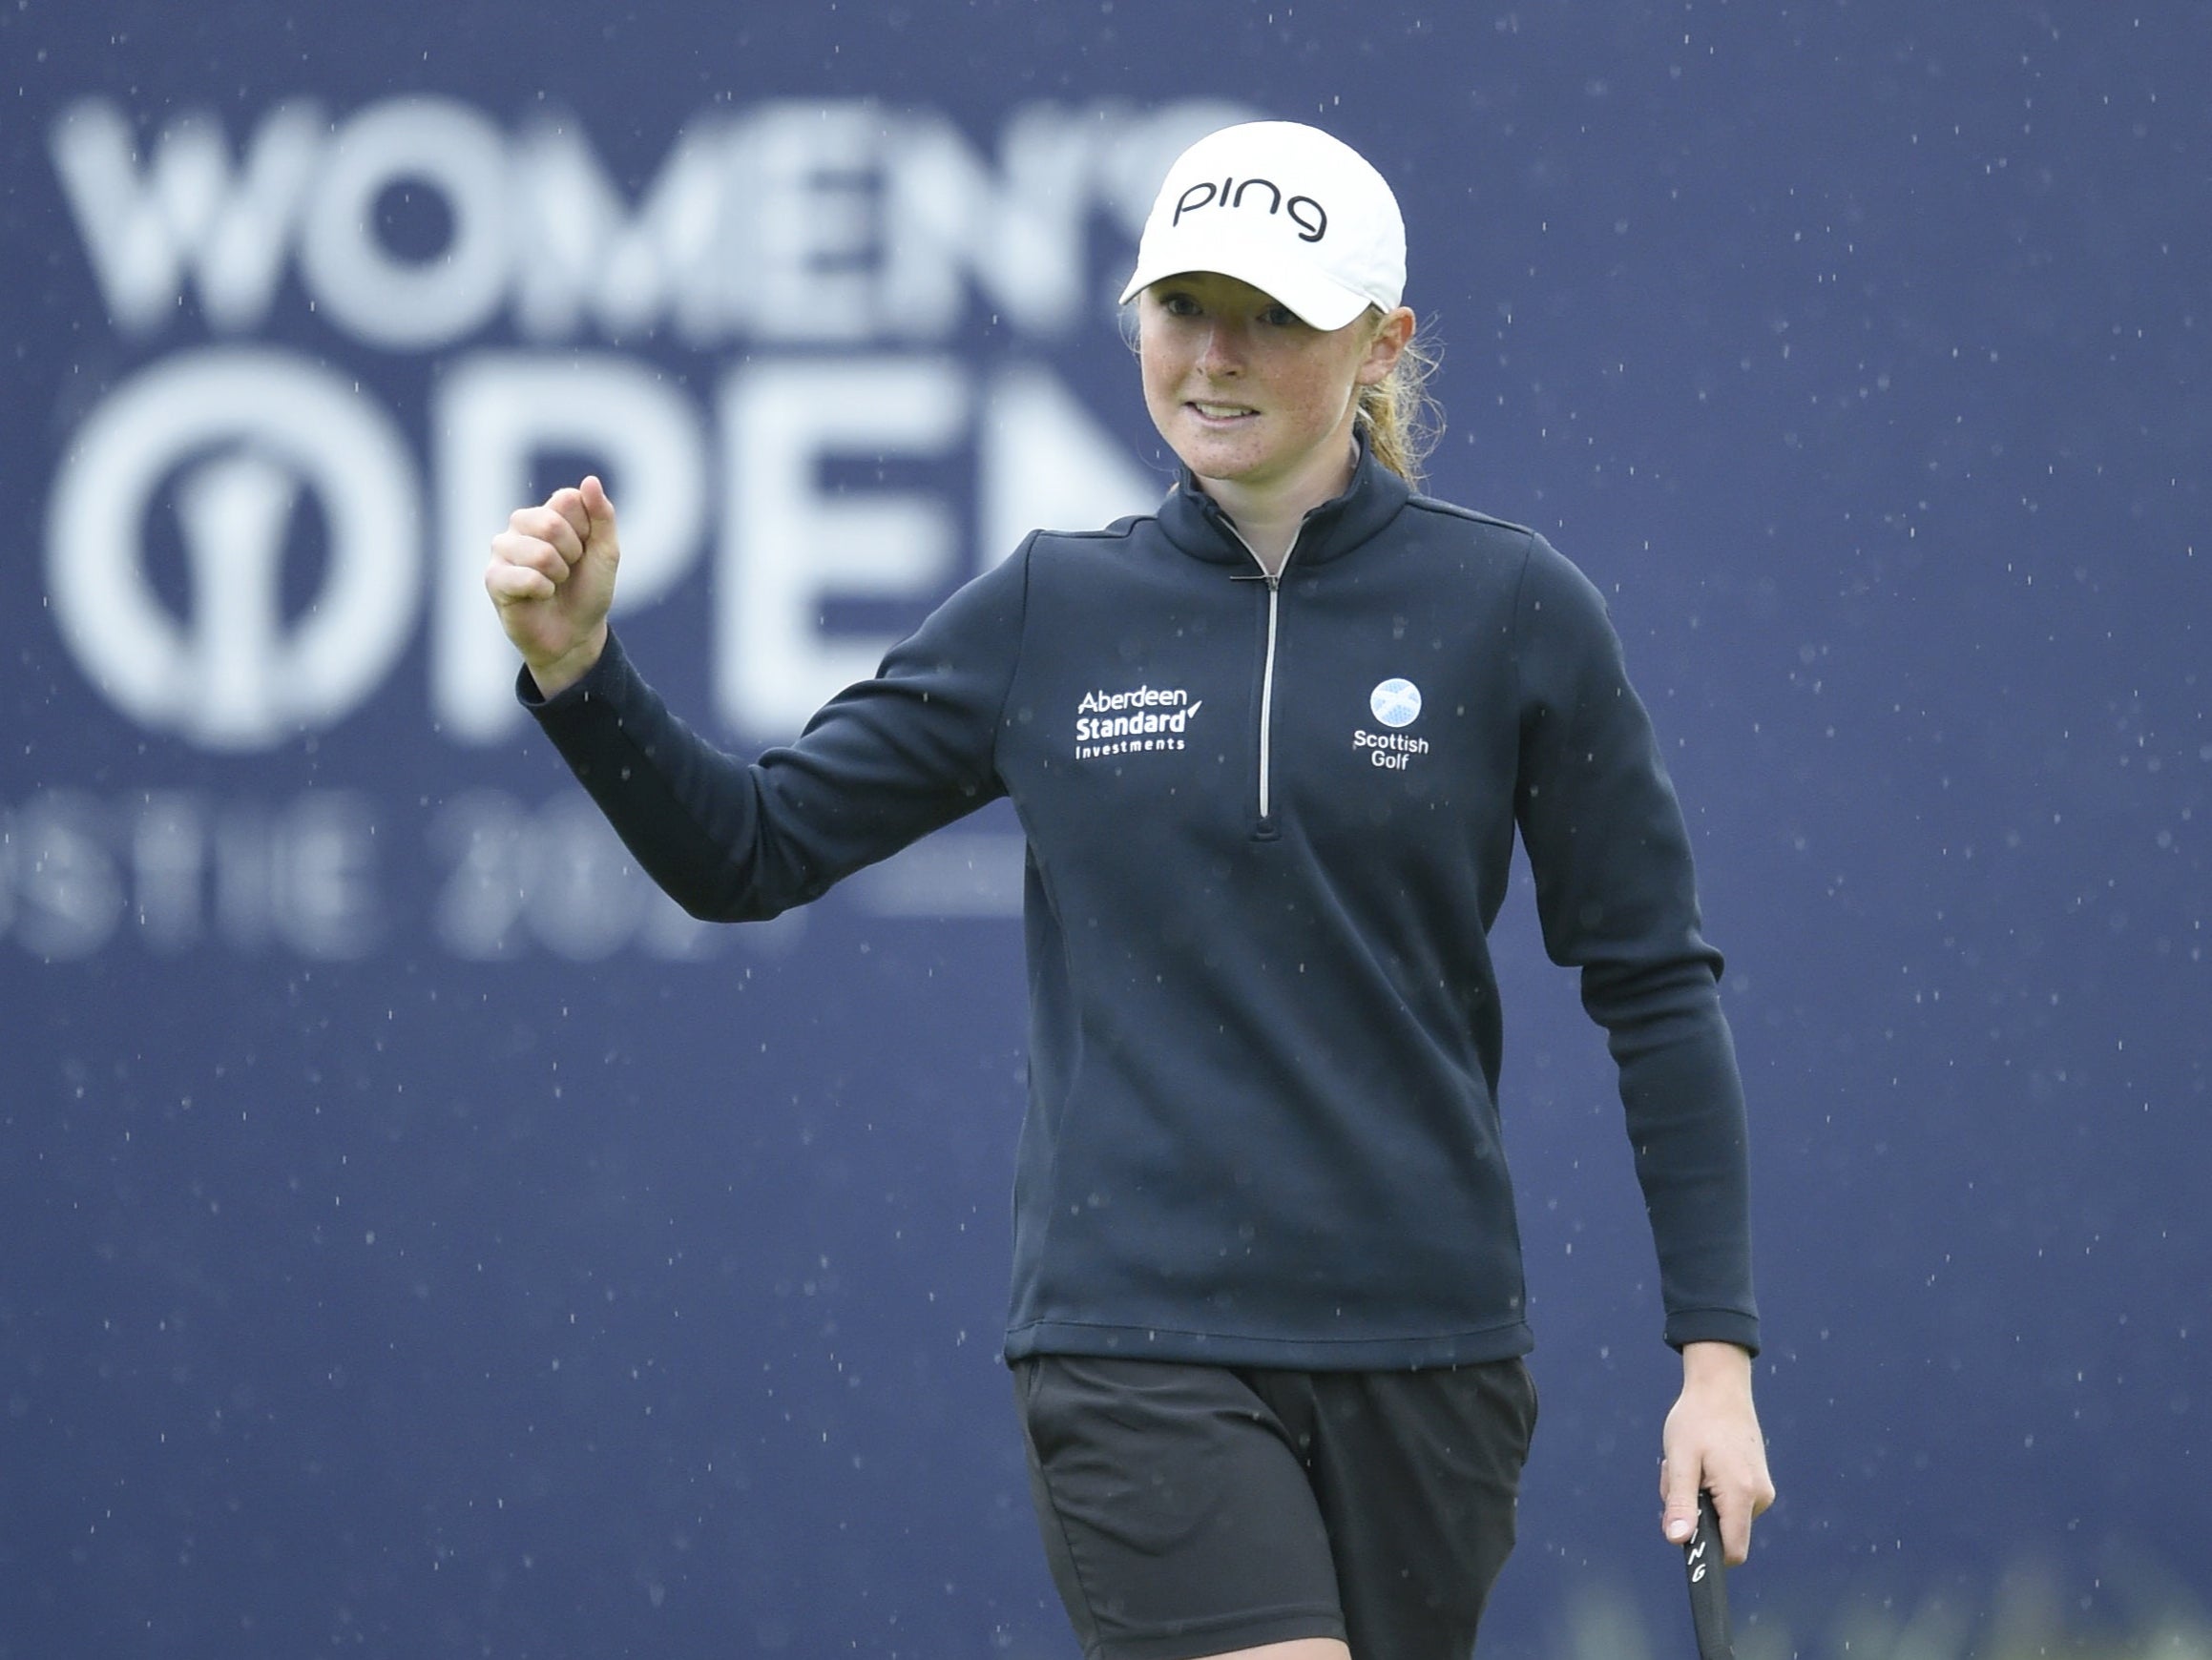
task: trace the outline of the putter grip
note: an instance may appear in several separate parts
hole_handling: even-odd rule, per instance
[[[1710,1492],[1701,1491],[1698,1525],[1684,1549],[1689,1600],[1701,1660],[1734,1660],[1725,1580],[1726,1569],[1717,1513]]]

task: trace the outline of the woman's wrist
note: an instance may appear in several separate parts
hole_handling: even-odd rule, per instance
[[[567,653],[542,665],[534,662],[527,665],[542,697],[550,698],[584,677],[603,654],[608,636],[607,626],[603,620],[588,638]]]
[[[1733,1384],[1746,1389],[1750,1386],[1752,1359],[1749,1351],[1735,1343],[1716,1340],[1686,1342],[1681,1349],[1684,1386]]]

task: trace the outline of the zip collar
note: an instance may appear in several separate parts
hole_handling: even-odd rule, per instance
[[[1358,455],[1352,479],[1342,494],[1307,512],[1293,550],[1294,564],[1303,569],[1340,557],[1372,538],[1393,519],[1412,494],[1404,481],[1374,459],[1364,433],[1358,436]],[[1207,562],[1249,568],[1254,557],[1218,503],[1206,494],[1189,468],[1179,467],[1177,483],[1158,510],[1158,523],[1170,541],[1182,552]]]

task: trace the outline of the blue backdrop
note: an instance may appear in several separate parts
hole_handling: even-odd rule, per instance
[[[1736,1588],[1746,1654],[2007,1652],[2203,1635],[2212,1585],[2206,1110],[2212,1104],[2207,515],[2212,12],[2198,5],[1524,0],[1511,7],[972,4],[614,10],[571,4],[276,9],[27,0],[2,12],[0,571],[0,1655],[1073,1654],[1035,1543],[997,1349],[1022,1060],[1015,828],[987,813],[772,926],[705,931],[651,895],[513,707],[477,575],[507,508],[595,465],[626,508],[625,635],[675,701],[732,745],[769,741],[1027,527],[1110,517],[1164,477],[1110,306],[1154,183],[1184,138],[1242,112],[1318,120],[1363,148],[1397,184],[1412,231],[1410,299],[1444,343],[1435,492],[1540,528],[1606,590],[1691,817],[1754,1112],[1766,1422],[1783,1494]],[[1545,1415],[1486,1653],[1625,1656],[1683,1650],[1677,1566],[1656,1533],[1656,1443],[1673,1366],[1602,1047],[1535,943],[1524,898],[1500,932],[1509,1010],[1505,1114],[1523,1197]]]

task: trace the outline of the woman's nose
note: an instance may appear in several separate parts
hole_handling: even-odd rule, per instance
[[[1242,342],[1231,324],[1216,321],[1207,330],[1204,343],[1200,356],[1200,364],[1208,374],[1219,375],[1238,372],[1242,365]]]

